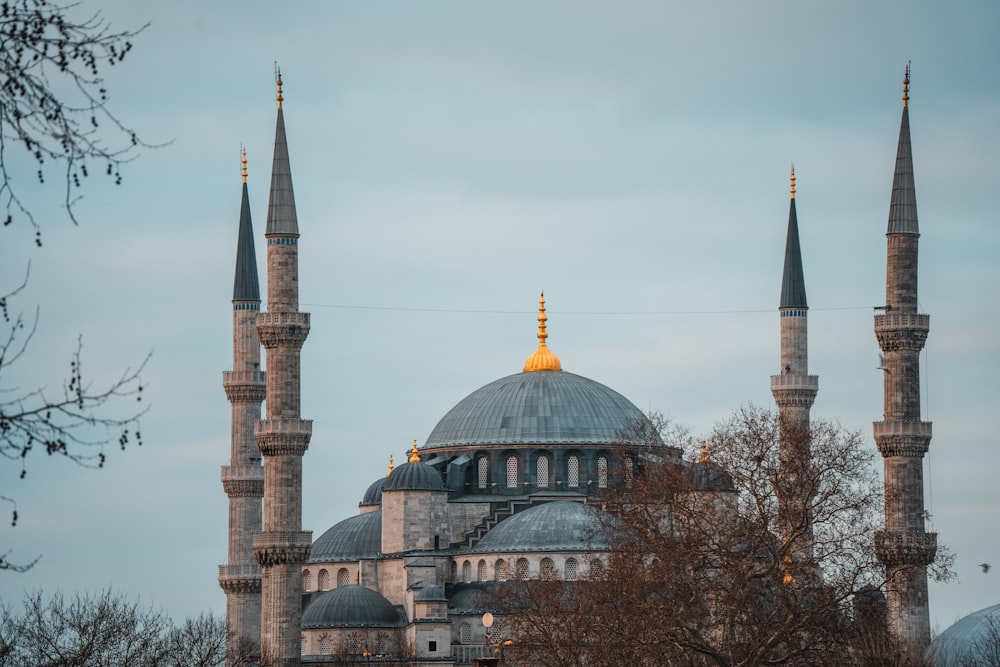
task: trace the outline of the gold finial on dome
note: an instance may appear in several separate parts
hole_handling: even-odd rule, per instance
[[[524,372],[545,371],[561,371],[561,365],[557,356],[548,349],[546,342],[548,335],[546,331],[546,327],[547,317],[545,313],[545,308],[544,289],[541,293],[539,303],[539,313],[537,320],[539,323],[539,331],[537,335],[539,341],[539,345],[537,349],[527,360],[524,367]]]
[[[706,463],[710,462],[710,458],[708,450],[707,440],[703,440],[702,445],[701,453],[698,460],[699,463]]]
[[[241,162],[242,164],[242,175],[243,183],[247,183],[247,160],[245,146],[241,146],[242,156]]]
[[[276,73],[277,95],[276,99],[278,104],[278,109],[282,108],[283,97],[282,92],[282,82],[280,68],[276,66]]]
[[[408,462],[413,463],[422,462],[418,452],[417,447],[417,442],[414,438],[411,452],[409,457]]]
[[[904,81],[904,90],[902,99],[904,102],[904,108],[908,106],[908,102],[909,98],[908,93],[909,78],[910,68],[910,62],[908,61],[905,72]]]
[[[394,469],[393,456],[391,453],[389,456],[389,461],[388,470],[385,477],[389,477],[393,470]]]
[[[791,166],[791,172],[790,183],[791,181],[790,190],[790,198],[794,200],[796,192],[796,179],[794,165],[793,163]]]

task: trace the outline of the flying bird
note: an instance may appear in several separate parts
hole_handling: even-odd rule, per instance
[[[987,563],[982,563],[978,565],[983,569],[983,573],[988,573],[991,567],[991,565]]]

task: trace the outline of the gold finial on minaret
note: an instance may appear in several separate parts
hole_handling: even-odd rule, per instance
[[[282,92],[282,82],[280,68],[276,66],[276,73],[277,95],[276,99],[278,104],[278,109],[282,108],[283,97]]]
[[[908,99],[909,101],[908,91],[910,68],[910,62],[908,61],[905,72],[904,82],[904,90],[902,99],[904,102],[904,108],[908,106]]]
[[[242,175],[243,183],[247,183],[247,160],[245,146],[241,145],[242,159],[241,158],[242,168]]]
[[[796,192],[796,177],[795,173],[794,164],[791,165],[790,188],[790,198],[794,200]]]
[[[558,357],[547,348],[546,340],[548,336],[546,328],[547,317],[545,313],[545,307],[544,290],[542,290],[539,301],[539,314],[537,318],[539,329],[537,336],[539,343],[537,350],[527,359],[523,370],[527,372],[540,371],[561,371],[561,365]]]
[[[393,460],[393,456],[391,453],[389,456],[389,461],[388,470],[385,477],[389,477],[389,476],[392,472],[394,468]]]
[[[710,458],[708,449],[707,440],[703,440],[701,452],[698,461],[700,463],[706,463],[710,462]]]
[[[795,583],[795,580],[791,572],[792,559],[791,559],[790,555],[786,554],[783,559],[783,566],[784,570],[783,583],[785,585],[791,585]]]
[[[417,442],[414,438],[411,452],[409,457],[408,462],[412,463],[416,463],[421,461],[417,448]]]

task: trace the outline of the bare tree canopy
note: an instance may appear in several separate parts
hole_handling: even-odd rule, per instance
[[[623,665],[709,665],[722,666],[848,664],[896,664],[884,627],[884,573],[874,554],[874,536],[881,523],[882,493],[874,465],[875,450],[858,435],[829,422],[815,421],[807,431],[796,432],[773,413],[748,407],[717,427],[700,452],[688,447],[687,460],[650,463],[627,487],[602,499],[601,532],[611,537],[606,569],[589,581],[571,583],[546,581],[516,582],[498,597],[513,642],[505,651],[514,664],[602,666]],[[804,438],[810,461],[794,466],[780,460],[782,438]],[[791,513],[778,511],[787,502],[803,504]]]
[[[101,171],[120,185],[122,164],[135,157],[137,149],[145,145],[133,130],[122,123],[108,107],[109,97],[101,71],[122,62],[131,50],[134,37],[144,29],[114,31],[98,10],[88,13],[81,2],[63,5],[44,0],[10,0],[0,3],[0,198],[6,211],[4,225],[9,225],[20,214],[34,227],[36,244],[41,245],[41,227],[30,211],[32,207],[15,189],[24,166],[14,173],[11,149],[21,149],[34,161],[36,181],[45,184],[47,168],[57,170],[68,216],[75,223],[74,207],[84,178]]]

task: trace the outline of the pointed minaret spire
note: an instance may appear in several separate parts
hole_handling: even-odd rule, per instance
[[[246,152],[242,151],[242,197],[238,233],[233,299],[233,370],[223,372],[223,385],[231,405],[232,418],[230,463],[222,468],[222,483],[229,500],[228,561],[219,567],[219,584],[226,594],[226,638],[229,654],[243,657],[229,660],[228,667],[246,667],[259,648],[261,608],[261,571],[252,549],[252,535],[261,530],[264,483],[260,452],[254,439],[254,424],[261,416],[261,404],[265,397],[265,379],[260,367],[260,344],[255,324],[261,303],[247,185]]]
[[[298,228],[296,211],[282,107],[283,98],[280,68],[277,72],[277,100],[278,106],[271,183],[268,208],[266,234],[280,234],[298,237]]]
[[[790,180],[790,203],[779,309],[780,333],[780,373],[771,377],[771,391],[778,408],[780,434],[779,461],[784,489],[794,489],[791,493],[782,492],[778,499],[779,521],[782,539],[786,540],[791,554],[786,570],[786,583],[793,582],[792,571],[799,573],[799,580],[808,580],[818,577],[813,561],[813,534],[809,506],[812,499],[805,495],[808,485],[797,480],[804,479],[810,463],[810,410],[818,391],[818,376],[808,374],[808,310],[796,212],[796,175],[792,165]]]
[[[888,226],[888,234],[919,234],[914,179],[908,110],[909,90],[909,65],[908,63],[904,80],[903,106],[894,175]]]
[[[918,312],[917,277],[919,237],[908,113],[909,89],[909,68],[908,64],[904,81],[903,107],[893,182],[887,235],[886,303],[875,316],[875,333],[883,356],[884,420],[873,424],[874,438],[884,461],[885,531],[876,535],[876,555],[886,569],[888,626],[901,651],[903,662],[917,664],[930,640],[927,566],[934,562],[937,547],[936,534],[925,531],[923,458],[928,450],[932,434],[932,424],[921,420],[919,358],[929,331],[929,316]]]

